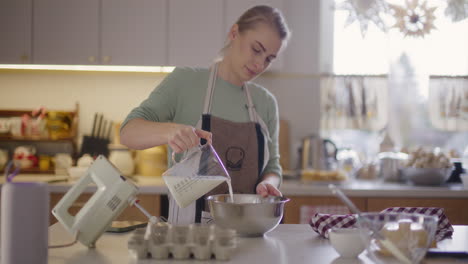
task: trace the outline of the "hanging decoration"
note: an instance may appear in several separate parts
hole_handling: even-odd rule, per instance
[[[337,9],[344,10],[348,11],[348,16],[346,22],[346,26],[350,25],[356,21],[359,23],[362,36],[365,37],[370,23],[374,23],[378,28],[385,32],[388,30],[381,16],[381,11],[387,12],[388,6],[385,0],[347,0],[337,6]]]
[[[405,36],[423,37],[431,32],[431,30],[436,29],[434,25],[435,16],[434,13],[437,7],[427,7],[427,1],[423,1],[422,3],[418,0],[406,0],[405,6],[391,5],[390,6],[394,13],[394,16],[396,20],[394,27],[398,28]]]
[[[447,0],[447,6],[445,10],[445,15],[451,18],[452,22],[458,22],[467,18],[468,18],[468,0]]]
[[[383,32],[387,32],[389,27],[386,22],[386,18],[393,17],[396,22],[392,27],[400,30],[405,36],[416,37],[423,37],[435,29],[434,21],[436,17],[434,13],[437,7],[428,6],[428,0],[405,0],[402,6],[394,4],[388,4],[386,0],[344,0],[334,8],[338,10],[344,10],[348,12],[345,26],[355,23],[359,23],[360,30],[363,37],[366,35],[369,25],[373,24]],[[458,22],[468,18],[468,0],[446,0],[446,7],[444,12],[445,16],[449,17],[452,22]]]

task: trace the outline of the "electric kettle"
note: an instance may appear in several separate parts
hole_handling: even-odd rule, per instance
[[[328,139],[324,139],[317,135],[311,135],[306,137],[302,140],[301,155],[301,169],[304,170],[312,169],[315,170],[335,170],[337,166],[337,154],[338,150],[334,142]]]

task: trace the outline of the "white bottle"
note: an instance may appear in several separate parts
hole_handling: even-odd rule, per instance
[[[466,173],[468,173],[468,146],[467,146],[464,151],[462,158],[462,168],[465,169]]]
[[[48,237],[49,215],[49,196],[48,185],[43,183],[27,182],[10,182],[2,185],[1,198],[1,258],[0,262],[5,264],[14,263],[29,263],[46,264],[48,261]]]

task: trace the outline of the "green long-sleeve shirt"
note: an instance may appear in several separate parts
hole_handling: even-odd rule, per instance
[[[176,68],[173,72],[166,77],[139,106],[133,109],[129,114],[123,123],[122,128],[130,120],[136,118],[142,118],[146,120],[157,122],[171,122],[195,126],[199,120],[202,114],[205,95],[208,86],[209,70],[197,68]],[[262,118],[268,128],[271,140],[268,143],[270,156],[266,166],[262,174],[271,173],[275,173],[281,177],[282,173],[279,161],[279,147],[278,143],[279,123],[277,102],[273,94],[263,87],[253,83],[249,83],[250,93],[258,115]],[[247,99],[241,86],[237,86],[225,81],[218,77],[217,79],[212,102],[211,114],[220,118],[236,122],[246,122],[250,121],[247,108],[246,109]]]

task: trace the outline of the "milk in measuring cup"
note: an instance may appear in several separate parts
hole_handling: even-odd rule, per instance
[[[206,144],[201,146],[197,146],[189,150],[180,162],[176,162],[173,155],[173,159],[174,165],[162,175],[165,182],[169,190],[179,207],[184,208],[204,195],[220,184],[225,181],[228,183],[232,201],[232,192],[231,181],[229,174],[212,145]]]
[[[199,176],[193,177],[175,176],[163,176],[163,178],[177,204],[182,208],[186,207],[191,203],[210,191],[214,188],[220,184],[225,181],[229,184],[229,190],[231,197],[231,201],[233,198],[232,189],[230,179],[228,179],[224,176]]]

